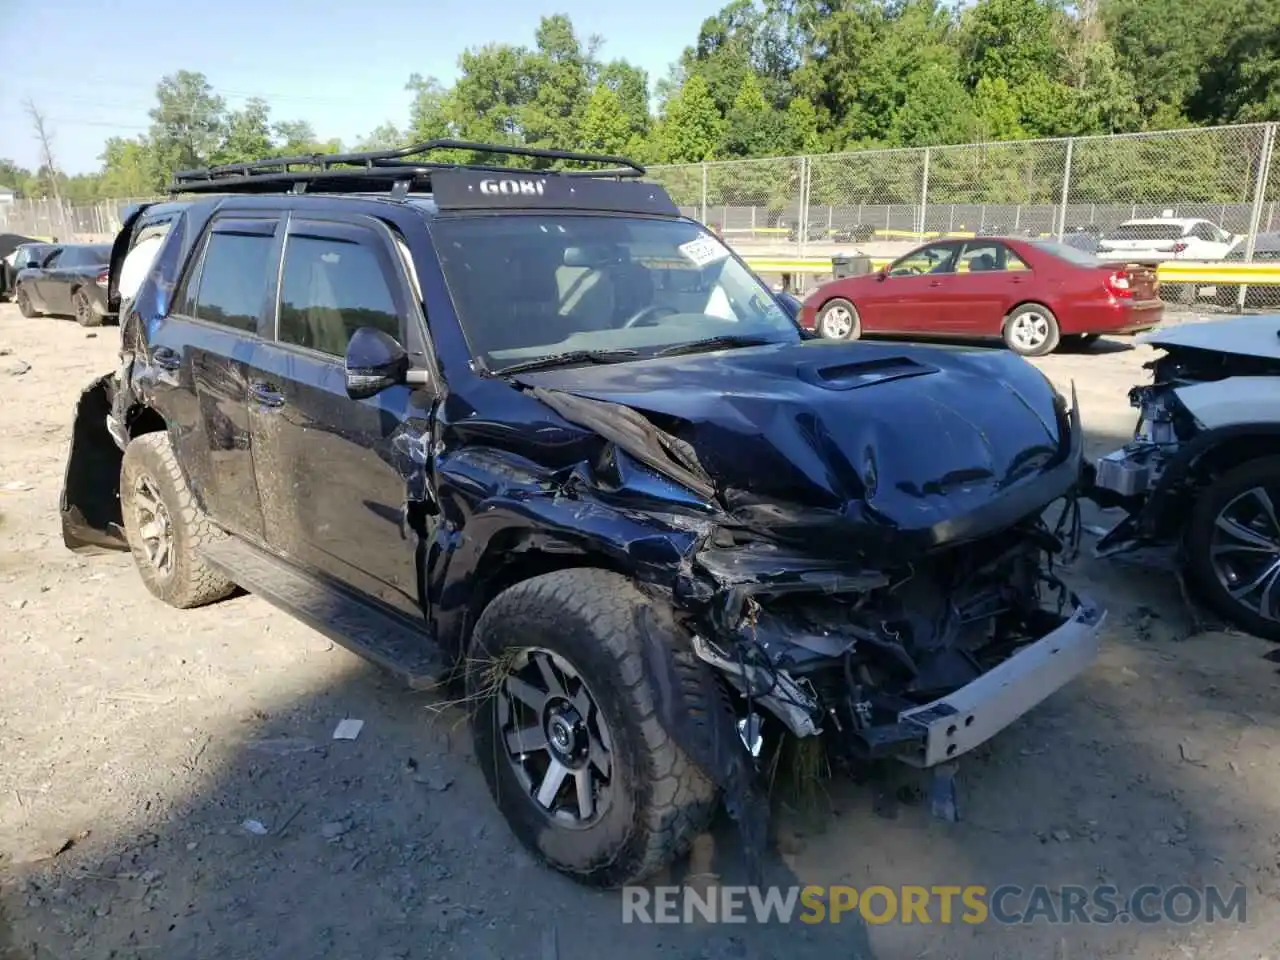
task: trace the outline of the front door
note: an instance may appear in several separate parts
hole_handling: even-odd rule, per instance
[[[417,537],[410,525],[408,452],[429,433],[432,391],[398,385],[366,400],[352,400],[346,394],[344,356],[351,334],[360,327],[375,327],[406,343],[407,327],[418,320],[400,257],[386,228],[371,220],[310,220],[294,217],[287,228],[274,342],[256,357],[249,384],[254,454],[272,550],[296,564],[336,580],[403,613],[422,616],[418,600]]]
[[[927,333],[936,331],[938,298],[941,288],[950,275],[958,244],[950,241],[923,247],[903,257],[889,266],[884,279],[875,285],[869,302],[860,298],[857,305],[866,332],[906,332]]]

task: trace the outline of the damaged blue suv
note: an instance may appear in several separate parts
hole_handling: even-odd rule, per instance
[[[1078,413],[1031,364],[1005,351],[813,339],[795,324],[796,301],[773,293],[731,251],[624,158],[438,140],[402,150],[270,160],[177,174],[173,201],[135,209],[114,244],[109,295],[122,320],[120,367],[87,387],[77,409],[62,501],[64,540],[72,550],[130,549],[149,591],[175,608],[210,604],[244,587],[420,688],[465,683],[478,758],[495,801],[519,838],[546,863],[590,885],[615,886],[645,878],[679,855],[722,802],[738,822],[756,864],[766,833],[762,750],[789,738],[816,738],[851,763],[891,759],[943,771],[1083,671],[1096,658],[1102,611],[1064,586],[1054,562],[1075,547],[1082,440]],[[444,150],[492,160],[465,165],[430,160]],[[149,261],[125,260],[145,236]]]

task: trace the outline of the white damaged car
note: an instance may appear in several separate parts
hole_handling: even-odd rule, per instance
[[[1085,494],[1102,507],[1123,507],[1126,516],[1103,536],[1094,552],[1103,557],[1142,547],[1165,546],[1176,549],[1182,574],[1195,594],[1227,620],[1250,633],[1280,642],[1280,314],[1181,325],[1142,336],[1137,339],[1165,352],[1146,366],[1153,371],[1152,383],[1132,388],[1129,402],[1141,412],[1133,440],[1096,461]]]

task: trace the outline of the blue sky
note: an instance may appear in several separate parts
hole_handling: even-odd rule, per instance
[[[157,81],[164,75],[184,68],[203,72],[232,108],[255,94],[269,101],[274,119],[308,119],[321,137],[339,136],[348,143],[387,119],[403,125],[409,104],[403,85],[411,72],[437,76],[447,84],[456,77],[458,54],[467,48],[495,41],[530,45],[540,16],[566,12],[582,38],[597,33],[605,39],[602,57],[627,59],[649,71],[652,84],[693,40],[702,21],[721,7],[725,0],[649,0],[640,4],[577,0],[545,0],[545,5],[511,0],[443,5],[438,9],[410,0],[381,0],[375,3],[330,3],[296,0],[225,0],[216,4],[118,0],[115,5],[85,0],[50,0],[40,3],[0,0],[4,13],[0,37],[0,156],[32,168],[38,163],[38,147],[21,104],[30,94],[53,128],[55,156],[60,167],[71,174],[97,170],[103,142],[111,135],[132,136],[145,131]]]

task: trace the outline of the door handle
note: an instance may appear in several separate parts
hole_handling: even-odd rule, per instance
[[[1021,284],[1025,282],[1022,277],[1015,276],[1010,278],[1010,282],[1014,284]]]
[[[158,346],[152,352],[152,358],[158,366],[166,370],[175,370],[179,368],[181,364],[181,355],[176,351],[168,347],[162,346]]]
[[[929,286],[934,287],[941,286],[943,281],[936,279],[929,282]]]
[[[249,384],[249,391],[255,401],[265,406],[272,407],[280,407],[284,405],[285,401],[283,394],[273,385],[260,381],[255,381]]]

